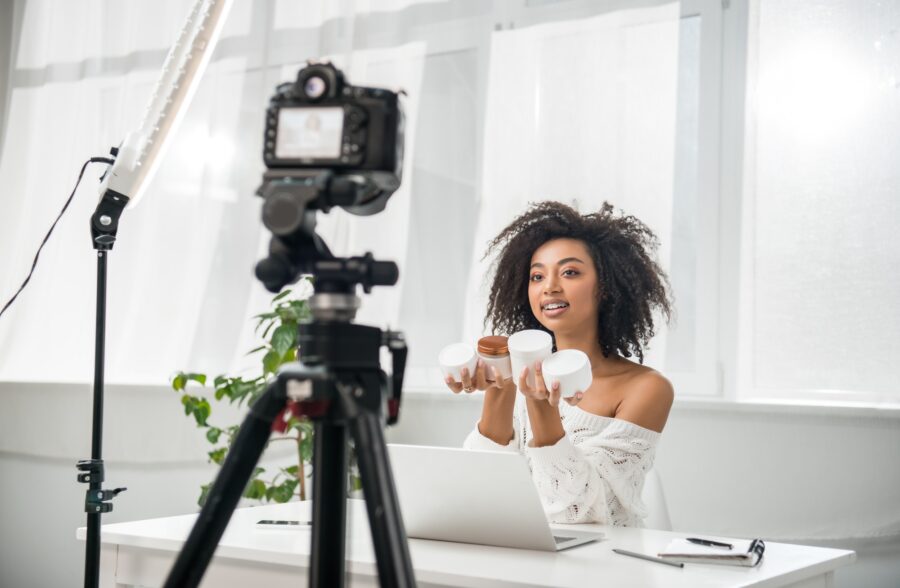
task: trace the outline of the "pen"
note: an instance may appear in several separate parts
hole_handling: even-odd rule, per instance
[[[687,538],[686,540],[691,543],[707,546],[724,547],[730,550],[733,549],[733,545],[725,543],[709,540],[697,538]]]
[[[684,564],[680,562],[674,562],[655,557],[650,556],[643,554],[620,549],[612,549],[612,551],[618,554],[634,557],[675,567],[683,568]]]

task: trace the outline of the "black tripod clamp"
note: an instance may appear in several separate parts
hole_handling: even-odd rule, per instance
[[[383,345],[387,347],[392,356],[391,393],[387,401],[387,412],[386,425],[391,426],[398,423],[401,400],[402,387],[408,348],[403,333],[398,331],[384,331],[383,336]]]
[[[104,480],[104,466],[102,460],[90,459],[77,461],[77,469],[83,473],[78,474],[77,479],[79,483],[91,484],[91,488],[87,489],[85,500],[85,513],[107,513],[113,511],[112,499],[128,488],[122,487],[111,490],[104,490],[98,487]]]
[[[100,201],[90,221],[92,239],[95,249],[103,251],[111,250],[116,240],[119,219],[129,200],[126,196],[113,190],[107,189]]]

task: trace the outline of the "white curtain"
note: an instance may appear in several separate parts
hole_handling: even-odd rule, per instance
[[[122,214],[118,241],[110,256],[107,337],[107,379],[111,382],[164,384],[173,370],[186,369],[216,373],[249,370],[257,361],[242,354],[256,345],[251,316],[267,308],[270,296],[252,276],[269,238],[259,219],[263,113],[276,84],[290,80],[308,58],[331,58],[354,83],[406,90],[406,154],[403,183],[381,214],[358,218],[339,210],[319,217],[319,231],[338,255],[374,254],[401,266],[400,283],[364,296],[358,322],[405,330],[410,346],[407,381],[415,389],[442,385],[433,364],[442,345],[480,334],[483,305],[481,253],[494,232],[534,199],[574,200],[584,212],[606,199],[649,223],[662,239],[661,262],[668,268],[670,258],[678,33],[678,3],[612,12],[595,2],[569,2],[565,11],[542,5],[463,1],[309,2],[236,0],[219,45],[169,153],[139,206]],[[0,163],[0,297],[5,302],[27,274],[35,249],[67,196],[80,164],[90,156],[103,154],[137,124],[163,60],[189,7],[189,0],[128,2],[21,0],[15,4],[14,56]],[[86,224],[97,203],[97,169],[92,169],[43,253],[32,282],[0,322],[0,380],[90,382],[93,374],[95,258]],[[664,337],[658,338],[647,361],[662,356]]]
[[[532,202],[555,199],[574,206],[584,213],[598,209],[605,199],[646,222],[660,239],[659,259],[664,270],[670,269],[674,177],[678,42],[678,4],[613,13],[580,20],[493,33],[486,120],[482,194],[477,216],[476,248],[471,260],[466,310],[465,339],[480,337],[487,298],[490,258],[482,260],[486,243]],[[665,353],[665,329],[661,330],[646,357],[648,364],[661,366]]]
[[[295,64],[266,63],[260,55],[268,40],[264,33],[254,37],[251,27],[257,3],[236,1],[218,48],[159,172],[138,207],[122,214],[118,241],[109,257],[106,380],[125,383],[163,383],[177,368],[217,372],[252,366],[242,355],[255,344],[250,316],[265,309],[271,296],[253,279],[253,267],[269,239],[259,220],[260,199],[253,195],[262,175],[261,144],[264,107],[276,84],[294,78],[305,59],[322,55],[294,52]],[[16,47],[0,171],[1,291],[5,303],[27,274],[35,250],[74,182],[79,165],[91,155],[103,155],[137,124],[166,53],[191,3],[185,0],[166,3],[25,2],[15,5],[22,23]],[[93,378],[96,259],[86,224],[96,205],[99,165],[89,170],[74,201],[44,250],[32,281],[0,322],[0,380],[87,382]],[[377,256],[402,262],[405,230],[379,232],[380,221],[403,227],[408,223],[410,169],[403,189],[394,194],[385,213],[366,219],[350,219],[340,211],[323,220],[323,233],[339,254],[361,254],[366,242],[381,244],[373,248]],[[350,83],[402,88],[417,98],[424,48],[410,44],[383,50],[353,52],[352,37],[335,63],[346,70]],[[397,324],[397,294],[385,289],[361,319],[378,324]],[[364,14],[367,7],[344,3],[337,14],[322,3],[330,18]],[[408,131],[415,137],[415,98],[407,101]],[[282,3],[262,10],[270,16],[284,9]]]

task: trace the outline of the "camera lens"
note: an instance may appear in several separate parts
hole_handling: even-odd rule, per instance
[[[327,89],[327,84],[320,76],[313,76],[306,80],[304,87],[304,91],[307,97],[311,99],[316,99],[323,96]]]

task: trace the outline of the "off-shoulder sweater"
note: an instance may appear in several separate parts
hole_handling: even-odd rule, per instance
[[[482,435],[477,425],[464,441],[465,449],[515,451],[525,456],[548,520],[554,523],[598,523],[620,526],[641,527],[647,512],[641,498],[646,473],[652,466],[660,434],[625,420],[596,415],[560,401],[559,409],[565,434],[555,445],[540,447],[529,446],[533,437],[524,397],[518,394],[513,416],[514,436],[508,445],[501,445]]]

